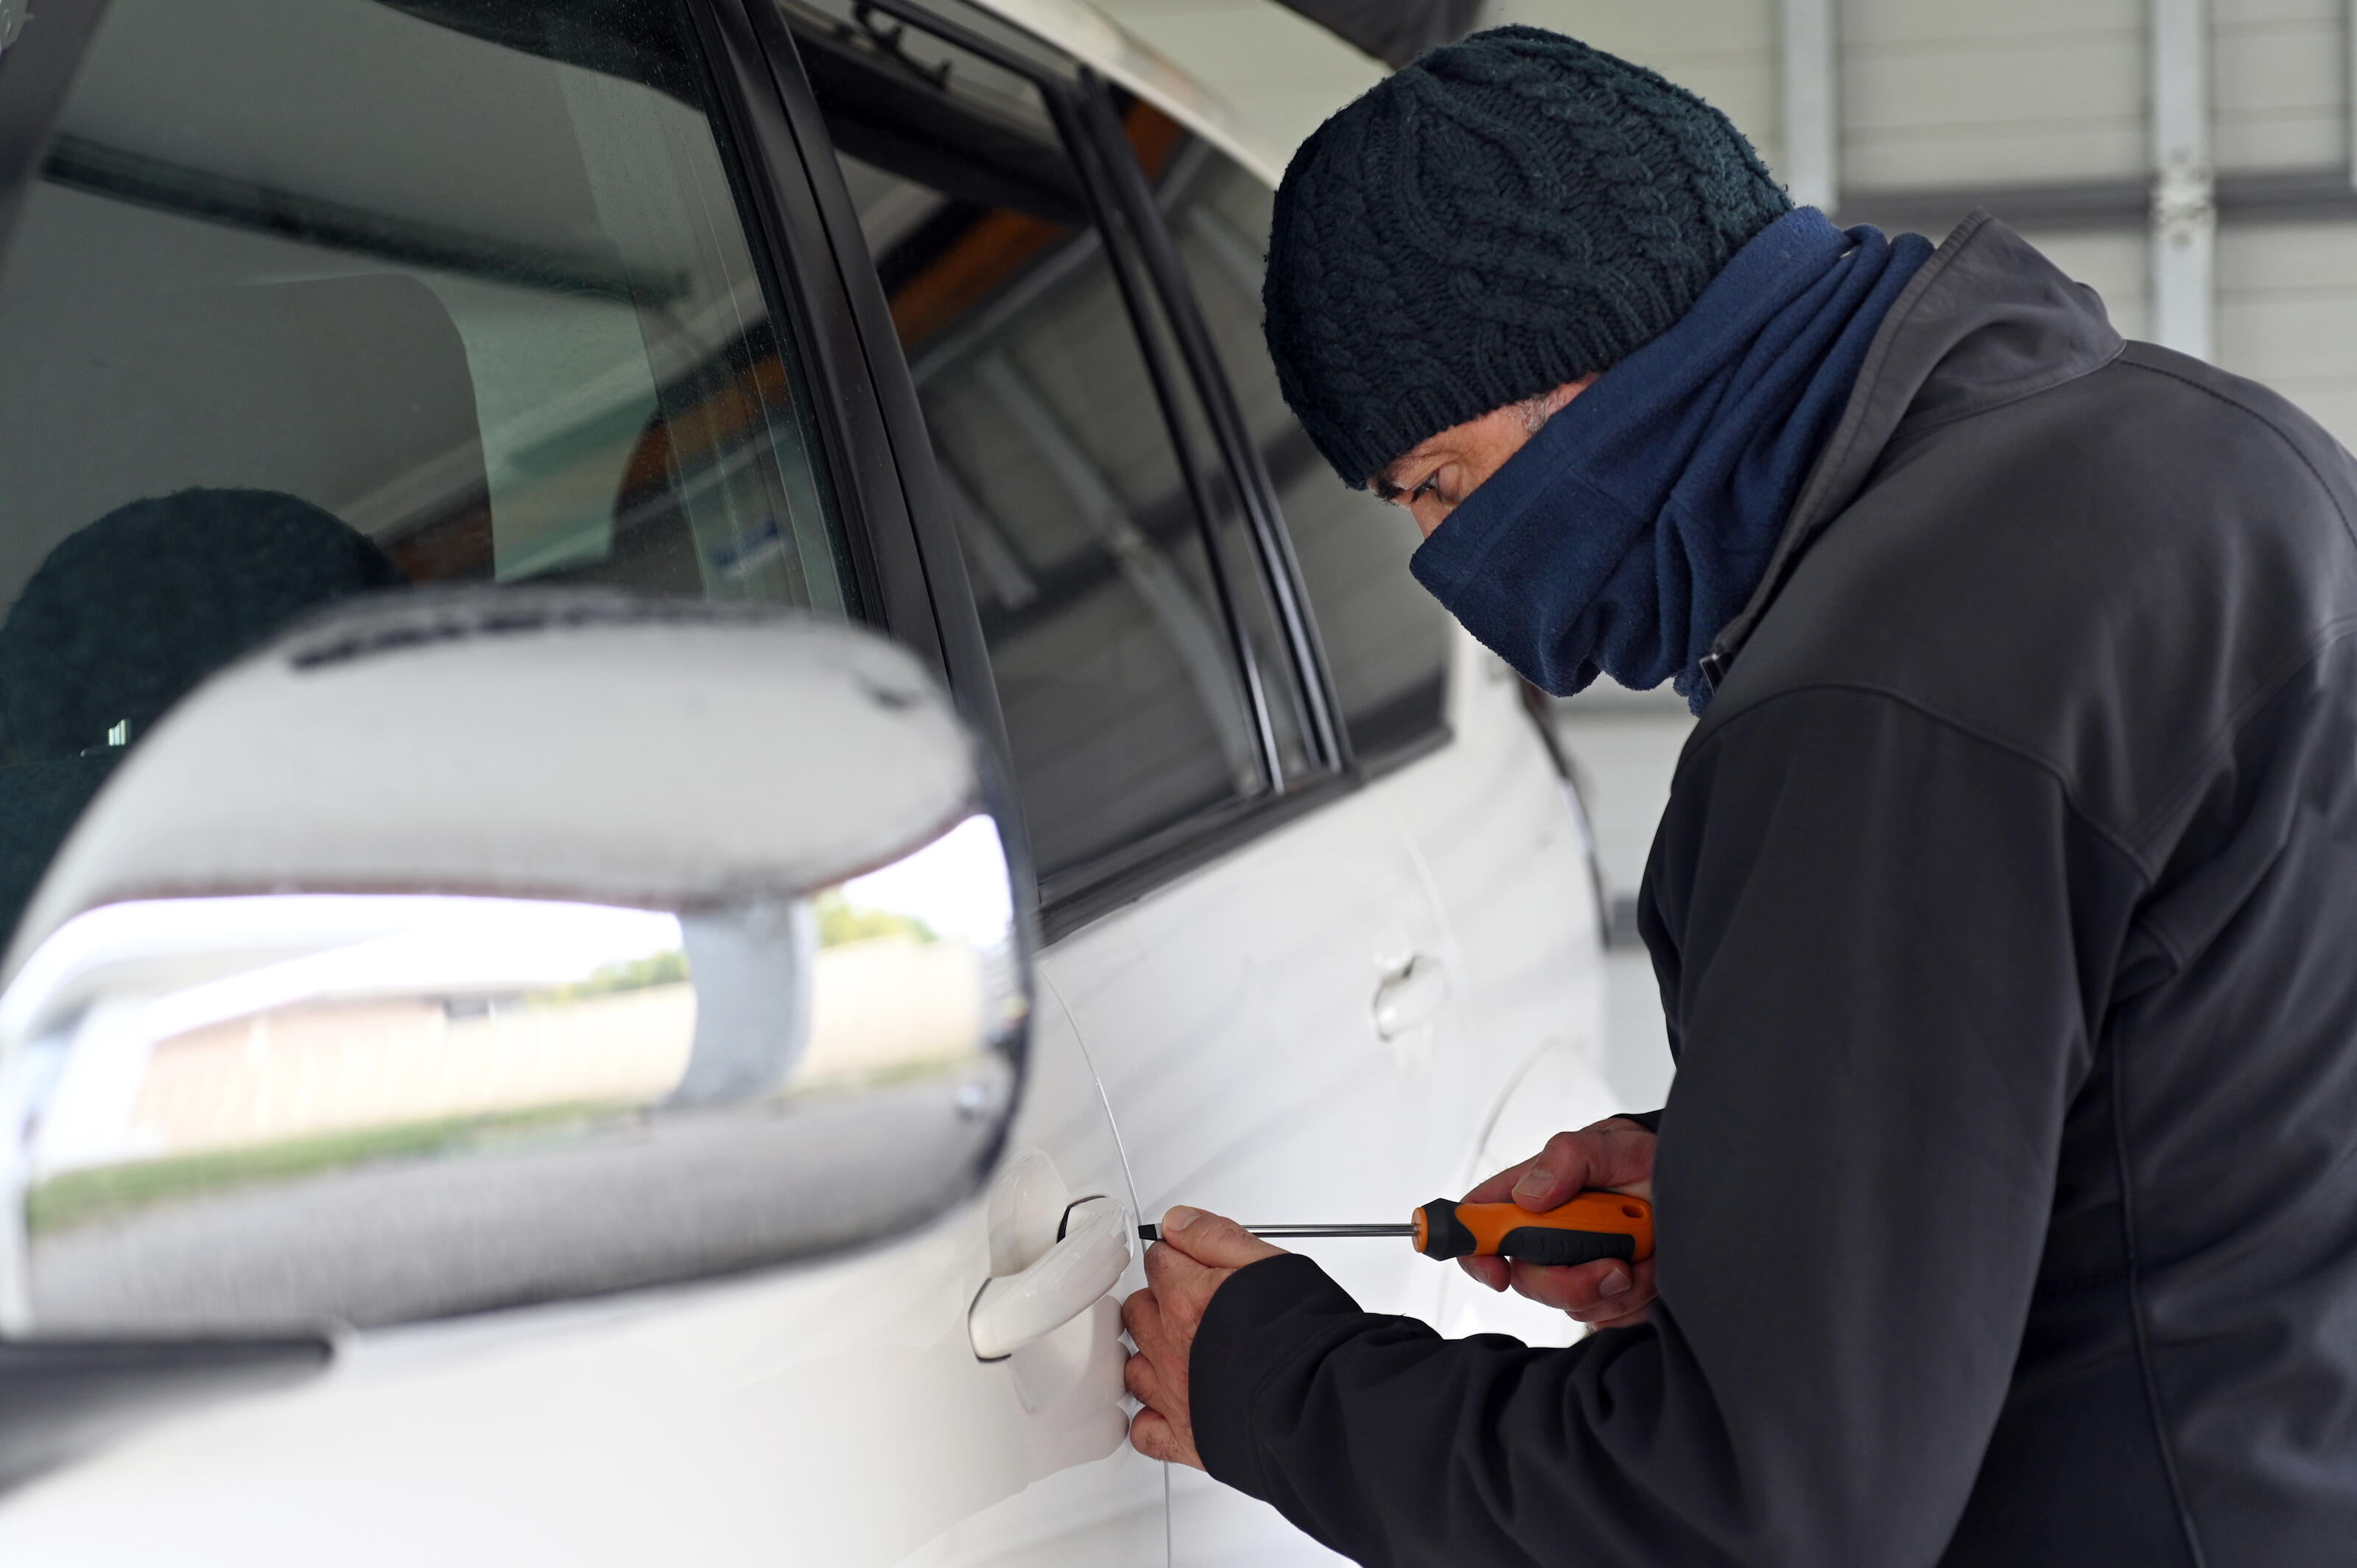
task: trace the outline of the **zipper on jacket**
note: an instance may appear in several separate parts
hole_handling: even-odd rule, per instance
[[[1702,684],[1702,695],[1706,703],[1722,681],[1732,652],[1723,644],[1716,644],[1698,660],[1698,671]]]

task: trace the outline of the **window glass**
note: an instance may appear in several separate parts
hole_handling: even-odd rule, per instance
[[[54,144],[0,263],[0,924],[11,923],[59,837],[105,772],[173,701],[210,670],[312,607],[345,594],[453,579],[583,583],[846,611],[846,578],[799,362],[770,318],[683,19],[666,0],[113,0],[81,67]]]
[[[1197,509],[1125,296],[1066,147],[1036,86],[988,61],[859,7],[788,7],[906,353],[968,559],[1037,864],[1050,877],[1268,788],[1260,723]]]
[[[1284,401],[1262,333],[1261,291],[1274,196],[1258,177],[1200,139],[1189,138],[1157,182],[1157,197],[1256,446],[1276,489],[1354,751],[1362,759],[1377,759],[1437,733],[1443,725],[1453,625],[1446,612],[1410,575],[1405,564],[1420,540],[1410,514],[1342,484],[1318,453]]]
[[[1310,754],[1304,680],[1269,584],[1269,570],[1286,570],[1281,563],[1264,560],[1237,482],[1191,378],[1173,369],[1170,403],[1174,424],[1204,481],[1200,502],[1211,521],[1211,536],[1222,560],[1229,606],[1254,653],[1252,669],[1286,789],[1309,781],[1325,765]],[[1189,140],[1180,124],[1150,104],[1118,91],[1113,96],[1133,153],[1149,181],[1159,180]],[[1186,363],[1166,306],[1153,289],[1139,289],[1141,325],[1161,363],[1176,368]],[[1114,222],[1132,222],[1125,212]]]

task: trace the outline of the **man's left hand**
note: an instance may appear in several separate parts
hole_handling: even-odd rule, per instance
[[[1238,1268],[1284,1252],[1226,1219],[1183,1206],[1171,1208],[1161,1222],[1161,1241],[1148,1248],[1145,1263],[1147,1285],[1123,1303],[1122,1320],[1137,1349],[1127,1360],[1125,1377],[1129,1392],[1144,1406],[1131,1421],[1131,1444],[1150,1458],[1203,1467],[1194,1444],[1189,1402],[1189,1365],[1196,1332],[1213,1294]]]

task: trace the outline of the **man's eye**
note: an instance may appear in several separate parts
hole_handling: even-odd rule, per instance
[[[1406,493],[1405,500],[1409,505],[1426,495],[1438,495],[1438,477],[1437,473],[1428,477]]]

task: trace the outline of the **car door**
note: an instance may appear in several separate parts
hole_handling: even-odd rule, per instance
[[[787,5],[825,116],[963,542],[1053,939],[1042,969],[1099,1067],[1148,1206],[1183,1190],[1265,1207],[1406,1206],[1460,1165],[1472,1122],[1445,925],[1413,843],[1381,801],[1362,798],[1309,637],[1295,638],[1286,612],[1294,584],[1280,536],[1255,531],[1258,484],[1221,441],[1214,368],[1187,355],[1187,319],[1155,264],[1158,217],[1126,201],[1125,184],[1200,151],[1170,117],[1035,52],[968,50],[857,6]],[[1395,755],[1436,742],[1451,642],[1426,620],[1403,621],[1404,671],[1382,672],[1360,708],[1416,708],[1362,725]],[[1364,1249],[1339,1253],[1337,1266],[1389,1303],[1429,1276]]]
[[[0,204],[0,560],[11,897],[20,901],[88,797],[178,693],[306,607],[345,592],[442,584],[565,584],[783,606],[882,625],[958,674],[932,616],[917,525],[864,363],[841,350],[850,310],[815,209],[754,17],[738,4],[451,5],[406,0],[116,0],[102,10],[59,0],[3,58],[0,96],[54,87],[63,109],[0,165],[38,173]],[[917,1234],[730,1282],[336,1337],[329,1369],[303,1386],[156,1422],[0,1498],[0,1560],[28,1563],[809,1562],[1159,1561],[1166,1531],[1159,1470],[1125,1449],[1113,1298],[1076,1304],[1062,1326],[1000,1360],[976,1356],[967,1316],[985,1283],[1043,1257],[1078,1199],[1135,1200],[1108,1113],[1068,1015],[1044,994],[1035,1011],[1024,1101],[991,1185]],[[350,1083],[326,1059],[289,1063],[288,1093]],[[135,1346],[114,1359],[135,1386],[145,1365]],[[988,690],[965,702],[990,726]]]
[[[1503,669],[1470,647],[1406,575],[1407,520],[1332,483],[1273,391],[1251,306],[1268,192],[1237,205],[1239,166],[1155,103],[1114,89],[971,6],[786,5],[917,403],[959,531],[1043,887],[1044,990],[1071,1019],[1112,1105],[1146,1213],[1184,1197],[1257,1219],[1390,1215],[1465,1185],[1518,1090],[1547,1112],[1591,1119],[1593,895],[1576,813]],[[1172,1549],[1180,1562],[1317,1553],[1270,1511],[1189,1473],[1173,1474]],[[1485,1328],[1513,1313],[1450,1295],[1452,1276],[1400,1249],[1336,1242],[1313,1249],[1368,1304]],[[1486,947],[1470,963],[1448,919],[1453,899]],[[1264,381],[1239,400],[1222,366],[1231,358]],[[1569,1324],[1535,1314],[1536,1337],[1568,1338]]]
[[[1353,770],[1290,571],[1254,475],[1238,470],[1213,398],[1153,256],[1160,220],[1123,183],[1181,153],[1188,135],[1152,105],[1115,98],[1058,56],[968,10],[785,4],[960,532],[1043,894],[1043,993],[1070,1017],[1109,1099],[1146,1211],[1183,1197],[1254,1216],[1403,1214],[1457,1178],[1479,1121],[1481,1075],[1468,1067],[1446,925],[1411,839]],[[1437,1302],[1437,1275],[1404,1248],[1329,1248],[1333,1267],[1371,1302],[1407,1310]],[[1190,1508],[1244,1510],[1219,1530],[1285,1551],[1300,1539],[1265,1509],[1174,1476]],[[1407,677],[1435,708],[1445,669]],[[935,16],[974,48],[925,27]]]
[[[1467,1043],[1456,1064],[1470,1121],[1451,1123],[1462,1165],[1438,1190],[1450,1192],[1534,1153],[1553,1132],[1585,1125],[1620,1110],[1603,1079],[1601,910],[1590,836],[1577,788],[1526,703],[1527,692],[1501,661],[1471,641],[1410,575],[1406,564],[1419,539],[1406,512],[1340,485],[1285,405],[1259,327],[1262,264],[1274,202],[1267,180],[1218,147],[1201,140],[1187,146],[1152,187],[1172,248],[1235,403],[1235,418],[1274,491],[1317,622],[1339,710],[1370,799],[1405,832],[1444,921]],[[1509,1331],[1535,1343],[1565,1343],[1576,1327],[1561,1315],[1476,1288],[1456,1269],[1426,1273],[1437,1291],[1415,1308],[1448,1332]]]
[[[1577,1127],[1610,1111],[1593,1058],[1599,1039],[1595,897],[1579,810],[1503,666],[1464,636],[1406,571],[1417,534],[1405,513],[1337,482],[1282,401],[1259,329],[1259,288],[1271,202],[1268,183],[1205,134],[1154,133],[1149,106],[1133,103],[1122,116],[1137,169],[1135,198],[1154,213],[1174,314],[1190,317],[1209,398],[1222,403],[1231,449],[1282,517],[1289,563],[1312,608],[1353,788],[1297,826],[1281,828],[1203,878],[1144,901],[1136,913],[1150,961],[1165,973],[1174,1018],[1219,959],[1157,926],[1186,918],[1229,934],[1236,967],[1285,976],[1209,1028],[1172,1045],[1163,1065],[1208,1053],[1242,1086],[1322,1044],[1329,1059],[1378,1038],[1394,1048],[1297,1102],[1264,1107],[1263,1161],[1286,1152],[1306,1164],[1294,1176],[1222,1150],[1174,1182],[1172,1196],[1228,1187],[1217,1201],[1247,1216],[1279,1194],[1277,1216],[1382,1217],[1465,1187],[1534,1123]],[[1371,1307],[1413,1313],[1454,1332],[1511,1330],[1535,1343],[1566,1343],[1577,1327],[1560,1314],[1490,1294],[1401,1250],[1331,1241],[1304,1245]],[[1184,1563],[1324,1559],[1257,1507],[1190,1477],[1173,1477],[1173,1559]],[[1099,1050],[1147,1208],[1158,1202],[1146,1151],[1161,1145],[1132,1106],[1167,1104],[1167,1093],[1123,1094]],[[1426,902],[1410,915],[1366,888],[1383,864],[1377,842],[1397,846]],[[1223,1118],[1183,1117],[1183,1127],[1250,1123],[1246,1106]],[[1285,1017],[1296,1038],[1273,1039],[1269,1018]],[[1220,1058],[1231,1038],[1259,1047]],[[1322,907],[1331,917],[1322,929],[1301,917]]]

